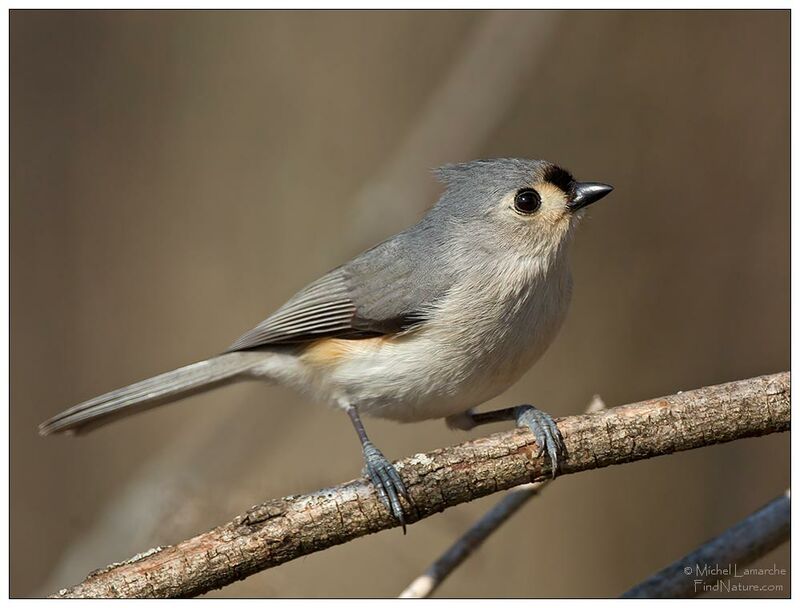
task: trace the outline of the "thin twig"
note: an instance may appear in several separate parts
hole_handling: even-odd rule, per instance
[[[544,480],[539,482],[518,486],[510,489],[504,497],[488,511],[463,535],[457,540],[421,575],[412,581],[400,594],[399,598],[428,598],[456,568],[482,545],[484,541],[525,504],[552,481]],[[587,408],[586,413],[599,412],[606,408],[599,396],[595,395]]]
[[[622,598],[684,598],[697,596],[705,591],[716,582],[735,576],[743,576],[743,568],[790,539],[790,496],[788,491],[754,513],[697,549],[681,558],[623,594]]]
[[[371,485],[360,479],[305,495],[272,500],[254,508],[226,524],[173,546],[159,548],[90,574],[86,581],[57,593],[61,597],[177,597],[198,595],[296,558],[399,525],[383,507]],[[684,392],[602,412],[565,418],[558,421],[568,454],[560,468],[562,475],[790,429],[790,386],[787,372]],[[549,478],[550,469],[545,458],[540,457],[531,433],[524,429],[514,429],[397,462],[414,503],[408,518],[412,523],[453,506],[516,486]]]
[[[467,532],[456,541],[420,576],[411,582],[400,594],[399,598],[425,598],[430,596],[440,585],[461,563],[481,546],[485,540],[545,486],[549,483],[549,479],[540,482],[518,486],[509,490],[507,494],[478,520]]]

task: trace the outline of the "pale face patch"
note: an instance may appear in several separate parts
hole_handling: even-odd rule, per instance
[[[570,236],[576,215],[568,209],[569,195],[557,185],[546,180],[530,182],[527,187],[534,189],[539,195],[542,204],[535,212],[523,213],[515,208],[515,197],[519,189],[506,193],[496,210],[497,232],[498,236],[505,244],[506,250],[527,258],[533,256],[546,263],[561,249],[562,245]]]
[[[531,183],[529,187],[534,189],[539,195],[541,200],[541,207],[536,211],[529,214],[519,213],[514,207],[514,200],[517,192],[511,192],[505,195],[501,202],[501,208],[510,210],[518,221],[526,222],[534,226],[547,225],[553,227],[559,224],[568,224],[572,216],[567,207],[568,196],[561,188],[549,182]]]
[[[551,210],[564,212],[568,201],[565,193],[557,186],[548,182],[536,184],[532,187],[538,191],[542,199],[543,207]]]
[[[542,202],[542,206],[538,213],[540,216],[537,220],[547,222],[553,225],[569,219],[570,214],[567,208],[568,199],[566,194],[557,186],[548,182],[543,182],[531,186],[539,192]]]

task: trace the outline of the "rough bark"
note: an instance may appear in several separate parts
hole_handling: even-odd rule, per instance
[[[156,548],[125,561],[91,573],[82,583],[60,591],[54,597],[182,597],[198,595],[299,557],[399,525],[382,506],[371,486],[363,478],[308,494],[281,498],[260,504],[226,524],[172,546]],[[724,442],[789,430],[790,420],[790,380],[787,372],[683,392],[593,414],[563,418],[558,421],[568,452],[559,474],[568,474]],[[455,505],[516,486],[549,478],[550,470],[527,430],[516,429],[398,461],[397,466],[415,503],[409,521],[417,521]]]
[[[412,581],[401,593],[398,597],[416,599],[429,597],[460,564],[479,548],[500,526],[517,512],[532,498],[538,495],[552,480],[545,480],[539,482],[520,485],[509,490],[502,499],[489,510],[458,539],[421,575]],[[605,402],[596,394],[587,408],[586,413],[600,412],[606,408]]]

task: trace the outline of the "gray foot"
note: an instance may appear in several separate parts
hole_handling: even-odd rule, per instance
[[[378,493],[381,501],[397,520],[401,523],[404,535],[406,532],[406,523],[405,514],[399,498],[400,495],[411,505],[411,500],[404,483],[395,468],[371,442],[367,441],[363,446],[363,450],[365,462],[365,471]]]
[[[566,455],[566,451],[562,436],[552,416],[530,405],[523,405],[515,407],[515,417],[518,426],[529,428],[534,435],[539,449],[537,457],[546,451],[551,465],[552,477],[555,477],[559,466],[559,458]]]

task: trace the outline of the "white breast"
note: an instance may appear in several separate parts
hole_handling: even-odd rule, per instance
[[[458,287],[431,311],[431,317],[421,328],[398,337],[334,342],[325,347],[325,352],[306,357],[297,384],[310,389],[316,397],[332,405],[353,404],[364,414],[404,421],[412,421],[443,417],[467,410],[501,393],[518,379],[544,352],[554,338],[564,319],[571,293],[571,281],[566,262],[540,269],[533,261],[510,260],[506,266],[495,265],[487,275],[487,269],[475,269],[461,280]]]

